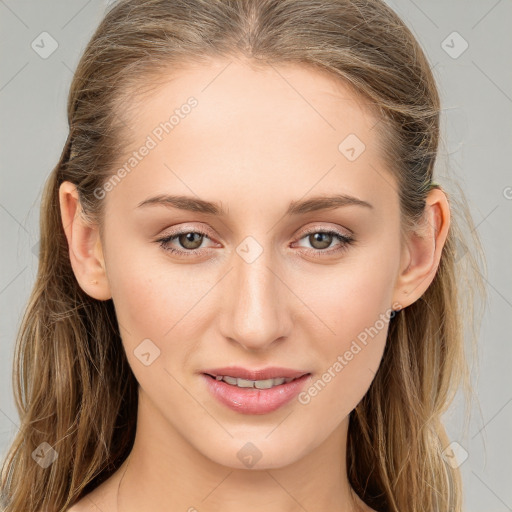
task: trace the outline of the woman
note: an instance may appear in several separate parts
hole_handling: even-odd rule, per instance
[[[19,336],[15,363],[20,372],[16,387],[22,427],[3,466],[2,483],[4,510],[135,512],[173,510],[360,511],[462,511],[460,472],[442,456],[450,443],[440,420],[461,381],[467,384],[459,275],[468,276],[473,262],[470,255],[457,263],[463,274],[456,273],[456,245],[461,239],[447,194],[432,180],[439,139],[440,100],[428,62],[416,40],[396,14],[381,1],[343,0],[121,0],[109,11],[89,43],[75,73],[68,102],[69,135],[60,160],[47,182],[41,209],[41,249],[39,273]]]

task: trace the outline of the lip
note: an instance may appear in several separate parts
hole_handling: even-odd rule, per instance
[[[281,377],[286,378],[297,378],[310,372],[281,367],[271,367],[252,370],[237,366],[231,366],[230,367],[226,367],[204,370],[202,373],[210,375],[214,377],[219,376],[228,376],[250,380],[263,380],[277,378]]]
[[[216,369],[217,375],[224,375],[251,380],[262,380],[279,377],[294,378],[295,380],[268,389],[246,388],[239,388],[220,380],[216,380],[211,370],[201,374],[209,392],[222,404],[234,411],[244,414],[262,415],[270,413],[282,407],[293,400],[303,389],[307,381],[311,380],[311,374],[288,369],[270,368],[258,371],[253,371],[237,367]]]

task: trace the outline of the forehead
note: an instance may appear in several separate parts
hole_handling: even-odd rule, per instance
[[[246,62],[234,59],[213,61],[207,64],[194,65],[162,77],[124,113],[129,136],[133,141],[129,151],[118,160],[117,165],[130,170],[112,196],[123,189],[125,199],[134,207],[149,193],[164,192],[193,193],[205,199],[229,201],[234,191],[259,200],[283,197],[284,192],[292,199],[303,197],[310,190],[318,194],[337,188],[341,192],[385,200],[382,187],[390,178],[383,179],[384,166],[377,129],[377,119],[363,99],[355,94],[344,82],[323,71],[295,64],[254,67]],[[142,146],[152,147],[143,157],[129,163],[130,156]]]

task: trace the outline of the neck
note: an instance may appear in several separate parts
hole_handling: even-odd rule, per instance
[[[343,512],[355,512],[367,509],[351,488],[346,473],[346,448],[348,417],[343,420],[335,431],[322,443],[313,449],[301,448],[307,454],[284,467],[266,467],[262,464],[262,469],[239,469],[216,463],[202,454],[182,437],[151,405],[148,400],[140,400],[136,438],[131,453],[125,462],[118,489],[117,502],[117,512],[150,512],[176,511],[199,512],[206,510],[222,510],[226,512],[239,512],[241,504],[245,512],[296,512],[328,510]]]

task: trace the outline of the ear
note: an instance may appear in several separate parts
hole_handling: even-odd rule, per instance
[[[403,247],[399,274],[396,283],[393,298],[395,303],[399,303],[403,309],[413,303],[421,297],[433,281],[438,268],[443,248],[448,234],[450,222],[450,209],[446,195],[441,189],[435,188],[427,196],[424,214],[419,226],[413,231],[405,235],[406,239]]]
[[[110,288],[107,277],[99,233],[99,227],[95,224],[88,223],[84,217],[76,186],[69,181],[65,181],[60,185],[59,196],[61,216],[66,237],[68,242],[70,262],[79,285],[88,295],[98,300],[106,300],[111,298]]]

